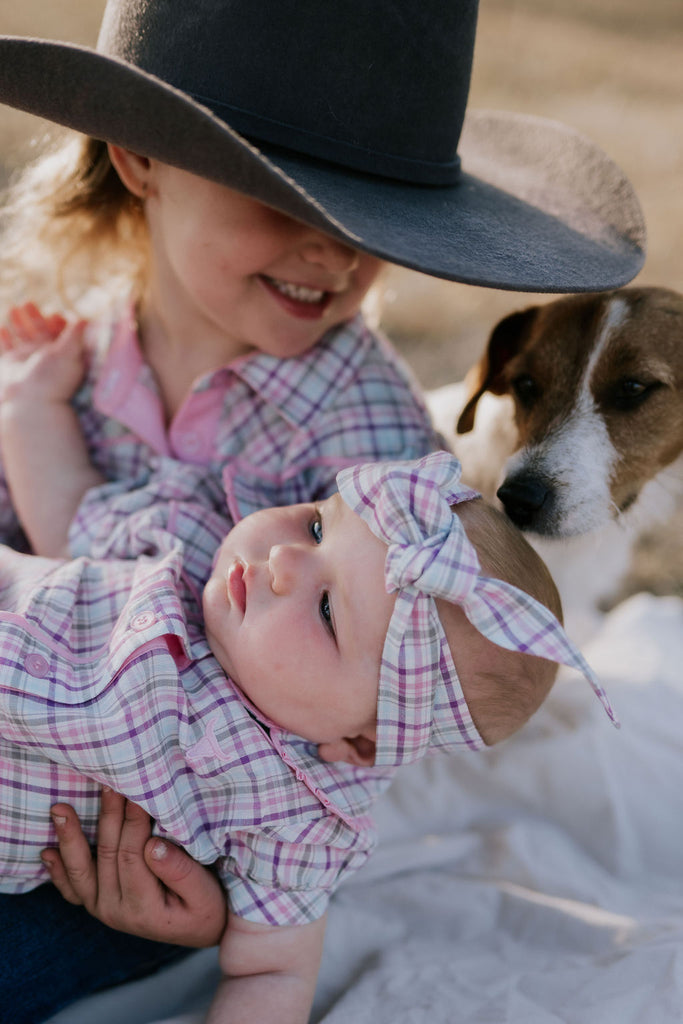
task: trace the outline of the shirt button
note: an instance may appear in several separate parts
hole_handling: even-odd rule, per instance
[[[24,663],[26,671],[32,676],[39,678],[45,678],[49,671],[49,662],[43,655],[36,653],[27,655]]]
[[[156,621],[156,617],[154,613],[150,611],[141,612],[133,616],[130,622],[131,628],[136,631],[142,631],[149,627]]]

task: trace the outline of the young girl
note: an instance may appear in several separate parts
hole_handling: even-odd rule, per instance
[[[381,262],[233,190],[115,146],[91,142],[85,156],[118,170],[120,216],[144,215],[149,235],[149,258],[144,286],[110,313],[83,326],[89,353],[88,376],[74,399],[95,467],[109,479],[134,479],[155,453],[253,480],[254,508],[326,495],[333,489],[336,469],[360,457],[414,457],[437,444],[424,407],[409,376],[389,347],[367,329],[358,311]],[[17,547],[17,526],[4,481],[0,480],[0,536]],[[79,205],[84,202],[81,179],[74,185]],[[94,191],[91,201],[100,210],[101,197]]]
[[[94,466],[109,479],[132,480],[160,453],[253,480],[249,493],[230,495],[232,511],[329,495],[338,469],[360,459],[412,457],[435,446],[424,409],[396,358],[365,326],[357,311],[382,259],[468,283],[535,291],[608,288],[628,281],[642,265],[644,232],[638,203],[622,173],[595,146],[554,123],[506,114],[469,115],[463,131],[477,11],[477,0],[380,3],[298,0],[198,0],[108,0],[97,51],[61,43],[0,37],[0,100],[85,134],[35,165],[12,193],[6,209],[0,272],[7,304],[34,297],[49,309],[65,301],[84,317],[97,305],[103,312],[85,328],[90,356],[88,376],[75,401]],[[73,961],[93,963],[94,982],[65,968],[43,985],[20,986],[5,1000],[18,1006],[38,991],[58,1001],[101,981],[107,957],[98,955],[94,940]],[[5,491],[0,533],[18,548],[25,544]]]
[[[94,839],[101,783],[143,805],[161,829],[203,863],[214,864],[231,900],[228,924],[220,945],[225,976],[209,1017],[215,1021],[260,1020],[306,1021],[310,1009],[322,947],[326,903],[346,873],[362,864],[374,841],[368,810],[399,766],[429,753],[498,742],[520,728],[547,695],[559,660],[583,670],[610,714],[607,699],[547,605],[559,601],[547,571],[515,528],[459,482],[460,468],[453,456],[442,451],[412,462],[370,464],[338,474],[339,493],[323,501],[255,512],[230,530],[206,475],[161,457],[156,472],[138,489],[109,485],[89,489],[75,517],[72,537],[90,556],[63,562],[0,548],[0,648],[4,668],[0,688],[0,889],[20,893],[46,878],[38,852],[49,840],[48,801],[67,797]],[[73,334],[16,362],[7,355],[0,435],[16,505],[34,548],[42,552],[44,524],[32,511],[56,496],[56,517],[67,536],[70,505],[88,483],[88,457],[67,392],[78,378],[78,337]],[[32,475],[14,478],[24,450],[39,450]],[[494,561],[517,586],[490,576]],[[47,534],[50,545],[60,524],[52,521]],[[86,545],[79,523],[89,524]]]

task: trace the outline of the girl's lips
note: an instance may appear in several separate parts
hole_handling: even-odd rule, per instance
[[[315,293],[315,289],[292,285],[284,285],[279,288],[274,280],[265,275],[260,275],[260,281],[268,292],[288,314],[303,319],[316,320],[322,317],[334,297],[334,293],[330,291],[320,291],[320,297],[311,301],[310,295]],[[310,294],[305,298],[297,297],[297,291]],[[283,290],[283,287],[289,287],[288,291]]]
[[[244,616],[246,609],[246,588],[244,580],[244,566],[241,561],[236,560],[230,567],[227,574],[227,586],[228,594],[231,604],[238,608]]]

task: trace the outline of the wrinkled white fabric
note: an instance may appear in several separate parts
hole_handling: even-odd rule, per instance
[[[529,724],[508,742],[477,754],[435,757],[402,769],[388,795],[379,804],[380,848],[365,868],[334,896],[312,1024],[680,1024],[683,1014],[683,741],[683,600],[638,595],[609,614],[586,654],[619,703],[622,731],[606,728],[602,711],[572,679],[561,677],[548,701]],[[149,979],[86,1000],[52,1019],[54,1024],[200,1024],[218,976],[216,950],[207,950]]]

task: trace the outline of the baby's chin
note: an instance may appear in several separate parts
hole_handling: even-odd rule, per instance
[[[202,601],[204,622],[204,635],[210,650],[212,654],[225,674],[231,681],[239,686],[239,683],[234,672],[224,644],[211,628],[212,609],[207,598],[207,590],[211,593],[207,583]]]

